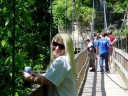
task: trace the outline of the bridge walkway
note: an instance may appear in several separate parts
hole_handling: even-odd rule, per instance
[[[104,72],[102,75],[100,71],[100,66],[97,62],[96,65],[97,71],[95,72],[89,72],[88,70],[88,73],[86,83],[85,83],[81,93],[81,96],[128,96],[128,89],[127,91],[126,87],[118,73],[115,71],[115,67],[112,63],[112,65],[111,69],[109,73]]]

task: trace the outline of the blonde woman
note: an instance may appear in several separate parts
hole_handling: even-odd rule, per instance
[[[36,83],[43,84],[43,83],[46,84],[51,85],[50,89],[48,93],[48,96],[77,96],[76,85],[76,73],[74,61],[74,55],[73,42],[69,34],[67,33],[59,33],[54,37],[53,38],[51,44],[51,63],[45,74],[29,74],[25,72],[24,72],[23,76],[25,80]]]

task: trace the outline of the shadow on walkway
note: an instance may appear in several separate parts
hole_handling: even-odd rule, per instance
[[[84,86],[80,95],[78,96],[127,96],[127,93],[124,87],[124,85],[121,80],[119,76],[119,75],[114,72],[115,73],[102,73],[100,72],[100,68],[98,62],[98,60],[96,60],[96,70],[98,71],[94,72],[89,72],[88,70],[88,73],[86,83],[84,83]]]

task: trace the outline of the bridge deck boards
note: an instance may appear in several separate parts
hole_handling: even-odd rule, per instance
[[[99,64],[97,64],[97,71],[95,72],[88,72],[87,79],[82,91],[81,96],[128,96],[128,92],[124,90],[126,88],[122,80],[118,74],[114,71],[114,67],[113,65],[110,71],[110,73],[105,73],[101,74],[99,66]]]

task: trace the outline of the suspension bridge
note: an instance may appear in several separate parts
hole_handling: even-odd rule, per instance
[[[109,73],[104,72],[104,74],[101,74],[98,59],[97,57],[96,62],[96,72],[89,72],[89,65],[88,58],[87,49],[83,49],[82,51],[75,55],[75,60],[77,72],[77,79],[76,77],[77,85],[77,91],[79,96],[127,96],[128,94],[128,53],[127,53],[120,49],[116,48],[115,48],[112,62],[111,66],[112,65]],[[27,96],[47,96],[47,86],[45,85],[34,85],[32,89],[28,94],[27,92]]]
[[[75,4],[75,0],[72,0],[72,22],[71,31],[72,31],[71,35],[74,41],[74,45],[75,51],[74,49],[75,56],[75,60],[77,76],[76,80],[77,82],[77,90],[78,96],[128,96],[128,47],[127,49],[128,43],[128,35],[122,35],[121,32],[122,30],[127,28],[128,24],[128,7],[127,5],[126,11],[124,15],[123,21],[119,34],[116,35],[117,39],[118,39],[114,49],[111,66],[110,72],[109,73],[105,72],[102,74],[101,75],[99,63],[99,58],[96,59],[96,64],[95,62],[96,68],[96,72],[90,72],[89,69],[90,69],[89,64],[89,60],[88,56],[87,49],[84,44],[84,40],[85,38],[81,32],[79,31],[83,31],[84,28],[80,27],[81,26],[78,21],[79,21],[79,17],[76,10],[75,11],[76,6]],[[31,89],[27,94],[26,92],[26,96],[47,96],[47,88],[49,87],[43,84],[41,85],[36,84],[38,85],[33,85]],[[94,0],[93,1],[92,20],[90,26],[85,29],[89,28],[89,32],[86,31],[86,32],[90,39],[92,37],[92,33],[95,31],[94,26],[94,6],[95,8]],[[106,0],[99,0],[102,1],[103,8],[104,24],[103,22],[104,27],[104,29],[103,27],[104,32],[108,30],[108,27],[106,13]],[[13,34],[12,33],[14,40],[13,38],[12,57],[12,66],[15,70],[15,27],[14,28],[13,26]],[[12,81],[13,79],[12,86],[12,96],[14,96],[15,90],[14,91],[15,87],[15,73],[13,69],[12,73]],[[61,27],[59,31],[69,32],[68,31],[66,26],[64,30],[61,30]],[[50,25],[50,40],[51,38],[52,25]],[[16,26],[15,25],[15,20],[14,20],[13,25],[14,26]],[[15,10],[14,11],[14,19],[15,19]],[[67,11],[65,11],[66,17],[67,15]],[[76,18],[75,18],[74,14],[77,14]],[[73,29],[77,27],[77,31]],[[65,24],[67,23],[65,18]],[[52,1],[51,3],[51,8],[52,6]],[[67,6],[67,1],[66,3],[66,8]],[[14,10],[15,8],[15,3],[14,6]],[[51,13],[52,15],[52,10]],[[49,0],[51,1],[53,0]]]
[[[77,83],[77,90],[78,96],[128,96],[128,54],[127,45],[128,36],[125,36],[117,40],[116,47],[115,45],[113,56],[111,65],[112,65],[109,73],[105,72],[102,74],[101,75],[99,64],[99,58],[96,59],[96,64],[95,62],[96,68],[96,72],[90,72],[89,69],[90,69],[89,64],[87,50],[84,45],[82,37],[77,38],[78,35],[79,37],[79,32],[74,33],[74,29],[72,28],[72,32],[73,32],[72,36],[74,41],[74,46],[76,47],[75,61],[76,65],[77,77],[76,79]],[[47,86],[45,85],[34,85],[31,91],[27,93],[27,96],[46,96],[47,94]],[[104,0],[103,4],[104,12],[104,31],[106,31],[108,30],[106,18],[106,0]],[[92,36],[92,34],[94,31],[94,0],[93,1],[93,6],[92,17],[92,21],[89,35]],[[126,21],[125,19],[128,19],[127,16],[128,12],[126,7],[126,11],[124,16],[124,21]],[[76,2],[73,0],[73,12],[72,16],[74,17],[74,10],[75,6],[74,2]],[[72,27],[76,26],[74,24],[74,18],[72,18]],[[122,24],[121,31],[124,25],[125,22],[123,22]],[[79,26],[78,23],[78,22],[75,23],[75,24]],[[121,35],[119,34],[118,34],[117,38]],[[123,42],[127,43],[125,44],[123,44]],[[75,40],[78,40],[76,43]],[[78,21],[78,17],[77,19],[76,21]],[[80,43],[81,45],[78,44]],[[127,40],[125,41],[123,40]],[[123,51],[122,49],[123,47]]]
[[[128,53],[124,52],[121,50],[117,48],[115,48],[114,53],[112,65],[109,73],[103,72],[105,73],[101,74],[98,61],[98,57],[96,60],[96,72],[89,72],[89,64],[88,59],[87,50],[85,49],[79,53],[75,55],[75,59],[77,71],[77,79],[76,77],[77,84],[77,88],[78,96],[127,96],[128,94],[128,59]],[[34,85],[32,90],[28,93],[27,92],[27,96],[47,96],[47,87],[44,85]]]

